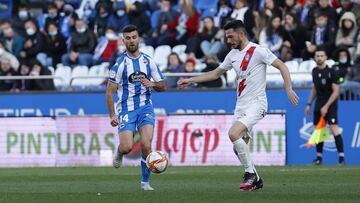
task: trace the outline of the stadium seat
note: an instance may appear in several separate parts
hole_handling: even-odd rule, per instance
[[[187,45],[177,45],[172,48],[172,52],[174,52],[178,54],[182,62],[185,62],[186,58],[186,52],[185,54],[186,46]]]
[[[151,46],[144,46],[140,48],[140,51],[148,55],[152,58],[154,57],[154,48]]]
[[[55,70],[54,67],[50,66],[46,68],[48,68],[48,69],[51,73],[51,75],[54,75],[55,74]]]
[[[160,67],[167,66],[168,60],[168,56],[171,52],[171,47],[167,45],[161,45],[156,48],[154,52],[154,58],[153,58],[156,64]]]
[[[71,68],[67,66],[63,66],[62,64],[58,64],[54,74],[54,76],[58,76],[62,78],[64,80],[58,79],[54,79],[54,83],[56,87],[63,86],[68,86],[70,82],[71,76]]]
[[[316,65],[315,61],[311,60],[309,60],[301,62],[299,66],[298,71],[304,73],[311,73],[313,68],[317,66]]]
[[[72,71],[71,75],[72,81],[73,79],[71,86],[83,86],[87,85],[88,81],[88,78],[75,78],[78,77],[88,76],[88,73],[89,71],[87,66],[76,66]]]
[[[294,73],[298,72],[299,63],[295,60],[291,60],[293,61],[286,61],[285,64],[288,68],[290,73]]]
[[[106,74],[106,70],[105,66],[100,65],[97,65],[93,66],[89,69],[88,76],[95,76],[100,78],[89,78],[87,82],[87,85],[93,86],[97,86],[102,84],[106,79],[107,75]]]

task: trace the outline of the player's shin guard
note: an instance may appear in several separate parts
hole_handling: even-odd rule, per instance
[[[142,153],[141,166],[141,178],[142,176],[141,181],[144,182],[149,182],[151,172],[147,166],[146,163],[146,158]]]
[[[245,172],[254,173],[256,173],[255,168],[250,157],[249,149],[248,146],[242,138],[239,139],[233,142],[234,147],[235,151],[236,149],[237,155],[242,165],[244,166]]]

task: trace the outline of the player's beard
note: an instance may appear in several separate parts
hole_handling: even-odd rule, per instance
[[[137,51],[139,46],[140,45],[137,44],[133,45],[132,46],[130,45],[126,46],[126,47],[128,51],[128,52],[133,53]]]

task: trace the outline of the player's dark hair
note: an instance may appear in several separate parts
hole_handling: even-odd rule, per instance
[[[327,57],[327,52],[325,48],[321,46],[318,46],[316,51],[315,52],[323,51]]]
[[[134,31],[138,31],[138,30],[137,26],[131,24],[126,26],[122,29],[122,33],[129,33]]]
[[[223,29],[224,27],[224,30],[234,29],[235,30],[243,29],[245,28],[244,23],[240,20],[233,20],[228,22],[224,25]]]

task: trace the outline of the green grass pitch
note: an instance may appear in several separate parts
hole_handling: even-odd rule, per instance
[[[258,167],[258,170],[264,181],[264,188],[257,191],[244,193],[239,191],[238,187],[243,174],[242,167],[237,167],[210,166],[208,167],[171,167],[163,174],[152,174],[151,181],[155,191],[140,191],[140,167],[124,167],[117,169],[106,167],[80,168],[40,168],[0,169],[0,202],[50,202],[154,202],[221,202],[311,202],[360,202],[360,166],[347,166],[343,167],[333,166],[306,166],[296,167],[292,166],[278,167]]]

